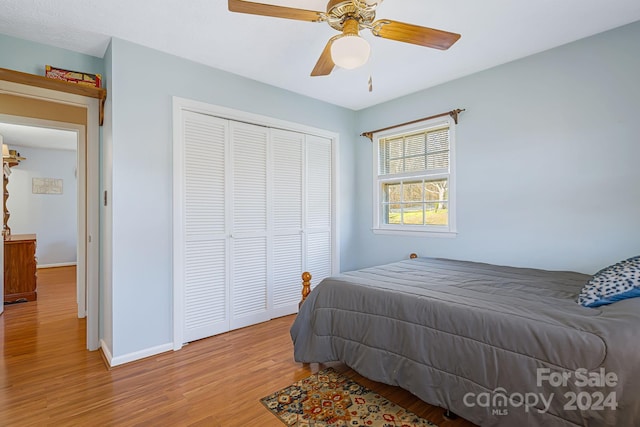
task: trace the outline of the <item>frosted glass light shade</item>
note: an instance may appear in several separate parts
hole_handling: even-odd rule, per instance
[[[346,34],[332,42],[331,48],[331,55],[333,62],[341,68],[350,69],[354,69],[363,65],[367,62],[370,54],[370,45],[366,40],[355,34]]]

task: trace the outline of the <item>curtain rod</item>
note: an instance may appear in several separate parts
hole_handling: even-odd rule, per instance
[[[449,115],[453,118],[455,123],[458,124],[458,117],[459,113],[464,112],[466,109],[456,109],[447,112],[407,122],[379,129],[373,131],[363,132],[360,136],[366,137],[373,141],[373,134],[403,126],[412,124],[431,119],[445,116]]]

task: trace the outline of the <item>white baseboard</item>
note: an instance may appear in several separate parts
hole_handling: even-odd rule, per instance
[[[110,366],[113,367],[148,357],[169,351],[173,351],[173,344],[169,343],[149,348],[120,356],[113,357],[106,344],[103,340],[100,340],[102,350]]]
[[[63,263],[43,264],[38,264],[37,267],[38,269],[43,268],[51,268],[60,267],[71,266],[75,266],[78,264],[75,262],[68,262],[67,263]]]
[[[106,343],[103,339],[100,339],[100,347],[103,353],[103,354],[110,366],[112,366],[111,362],[113,358],[109,349]]]

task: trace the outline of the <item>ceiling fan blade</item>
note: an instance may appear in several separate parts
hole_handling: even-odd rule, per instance
[[[372,33],[376,36],[384,38],[423,46],[442,50],[446,50],[462,36],[459,34],[400,22],[383,19],[372,23]]]
[[[314,68],[311,73],[311,76],[325,76],[330,74],[335,66],[331,56],[331,46],[334,41],[342,35],[338,35],[331,38],[326,45],[323,51]]]
[[[253,2],[241,0],[228,0],[228,10],[234,12],[258,15],[275,17],[313,22],[324,21],[323,13],[316,11],[307,10],[274,5]]]

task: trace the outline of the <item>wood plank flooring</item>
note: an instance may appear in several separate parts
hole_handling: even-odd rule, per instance
[[[201,426],[214,427],[283,426],[278,420],[261,405],[259,399],[329,365],[397,403],[443,427],[469,427],[474,425],[462,419],[451,421],[442,419],[443,410],[426,404],[402,389],[369,381],[340,363],[302,365],[294,361],[289,329],[294,317],[289,316],[191,343],[178,352],[169,352],[108,370],[99,353],[85,350],[85,321],[77,318],[75,299],[75,267],[60,267],[38,270],[38,301],[5,306],[5,312],[0,318],[0,426]]]

